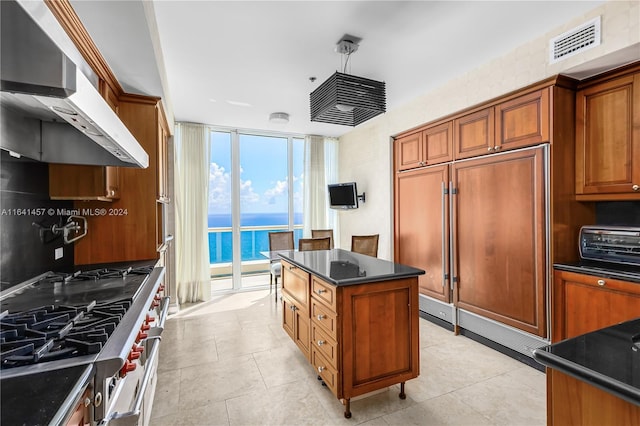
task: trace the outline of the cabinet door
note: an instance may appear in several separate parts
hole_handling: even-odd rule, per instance
[[[582,274],[555,270],[554,275],[553,314],[553,328],[552,341],[555,342],[603,328],[640,316],[640,284]]]
[[[117,167],[107,166],[93,166],[58,164],[49,164],[49,193],[51,199],[86,200],[111,201],[120,198],[119,179],[119,171]]]
[[[593,195],[590,199],[612,199],[605,194],[617,194],[619,199],[640,199],[640,74],[635,74],[599,84],[579,91],[576,98],[576,194]]]
[[[512,149],[534,145],[549,141],[549,87],[541,90],[522,96],[500,104],[495,107],[496,121],[496,142],[493,151]]]
[[[283,317],[282,324],[284,330],[296,344],[308,360],[310,360],[310,352],[311,348],[310,343],[310,323],[309,312],[299,308],[299,304],[285,293],[284,292],[282,297]]]
[[[460,159],[467,158],[494,152],[494,108],[492,107],[475,112],[454,120],[454,134],[455,158]]]
[[[159,120],[158,129],[158,144],[157,151],[158,155],[157,188],[157,196],[159,201],[165,202],[169,202],[168,189],[168,149],[167,145],[168,133],[164,125],[163,120]]]
[[[342,329],[342,341],[337,344],[342,344],[342,373],[345,399],[356,396],[417,377],[419,370],[419,326],[417,281],[414,277],[377,283],[343,286],[341,294],[343,311],[338,313],[341,317]]]
[[[394,143],[395,148],[396,166],[397,170],[405,170],[423,166],[423,136],[422,131],[396,139],[395,144]]]
[[[453,123],[452,121],[423,130],[423,138],[424,152],[423,156],[425,165],[432,165],[453,160],[452,144],[453,142]]]
[[[453,195],[454,203],[454,272],[458,279],[454,293],[454,300],[458,307],[542,337],[546,336],[545,259],[545,220],[544,151],[542,147],[453,164],[452,172],[457,194]]]
[[[449,181],[449,167],[445,165],[429,167],[418,170],[398,173],[396,179],[395,258],[397,262],[426,270],[425,274],[418,277],[420,293],[445,302],[450,302],[449,278],[449,196],[445,194]]]

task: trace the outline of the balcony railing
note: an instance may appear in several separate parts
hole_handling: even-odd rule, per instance
[[[241,258],[244,268],[245,262],[260,261],[264,261],[266,266],[267,260],[260,252],[269,250],[269,244],[268,233],[276,231],[285,231],[289,228],[285,225],[272,225],[268,226],[240,227],[241,235],[240,239],[241,249]],[[232,227],[217,227],[208,229],[210,263],[212,267],[222,264],[231,264],[233,254]],[[303,233],[303,225],[294,225],[294,238],[296,247]]]

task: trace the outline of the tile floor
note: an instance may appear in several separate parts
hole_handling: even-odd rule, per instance
[[[353,399],[351,405],[352,419],[343,418],[343,406],[317,379],[313,369],[281,328],[281,310],[267,290],[215,296],[210,302],[185,307],[167,320],[161,348],[157,387],[150,425],[450,425],[545,425],[545,377],[543,373],[463,336],[455,336],[450,332],[425,320],[420,320],[421,373],[419,377],[406,383],[406,400],[398,399],[399,386],[394,386],[362,398]]]

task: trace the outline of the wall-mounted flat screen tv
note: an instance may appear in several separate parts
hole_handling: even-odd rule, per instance
[[[337,209],[353,209],[358,208],[358,199],[356,183],[354,182],[329,184],[328,189],[330,204],[330,208]]]

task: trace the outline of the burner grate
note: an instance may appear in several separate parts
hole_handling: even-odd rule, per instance
[[[97,303],[94,301],[82,307],[66,306],[45,306],[19,313],[6,314],[0,318],[0,326],[2,330],[0,337],[0,368],[4,369],[83,355],[94,354],[100,351],[123,317],[132,304],[132,300],[127,299],[114,302]]]

